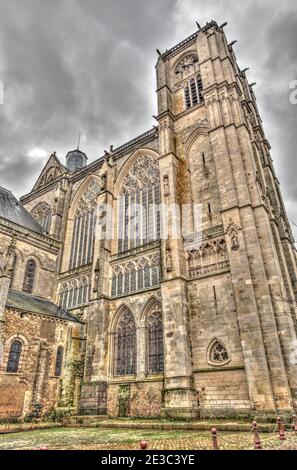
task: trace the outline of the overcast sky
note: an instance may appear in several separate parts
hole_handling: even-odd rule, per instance
[[[173,46],[196,30],[195,19],[202,25],[213,18],[219,23],[229,22],[225,30],[229,41],[238,40],[234,48],[241,68],[250,67],[248,75],[250,82],[258,82],[255,91],[267,135],[272,147],[272,155],[282,187],[290,217],[297,222],[297,161],[296,157],[297,139],[297,106],[289,102],[291,80],[297,80],[297,9],[295,0],[218,0],[211,2],[207,0],[6,0],[0,0],[0,79],[4,84],[4,104],[0,105],[0,184],[14,191],[17,196],[29,192],[50,153],[55,150],[63,162],[67,152],[76,147],[78,135],[81,130],[81,149],[87,153],[90,162],[101,155],[110,144],[117,146],[147,130],[155,123],[152,117],[156,112],[155,78],[156,48],[162,51]]]

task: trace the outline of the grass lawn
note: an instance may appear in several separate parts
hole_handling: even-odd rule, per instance
[[[212,448],[211,441],[210,432],[202,431],[163,431],[147,430],[113,429],[79,428],[52,428],[54,429],[39,430],[6,434],[0,435],[0,450],[38,449],[40,447],[48,447],[49,450],[86,450],[139,449],[139,442],[142,438],[148,441],[148,449],[173,450],[206,450]],[[219,432],[219,443],[221,449],[253,449],[253,437],[252,433],[242,432],[235,433]],[[297,449],[297,436],[290,432],[286,434],[288,439],[281,444],[276,433],[261,434],[263,448],[268,449]]]

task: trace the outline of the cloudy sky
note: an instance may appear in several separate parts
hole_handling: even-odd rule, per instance
[[[297,78],[297,9],[294,0],[217,0],[212,2],[206,0],[0,0],[0,79],[4,85],[4,104],[0,105],[0,184],[14,191],[17,197],[29,191],[52,150],[63,160],[67,151],[76,147],[78,134],[82,133],[81,146],[91,161],[101,155],[110,144],[117,146],[150,128],[155,123],[151,115],[156,114],[155,78],[156,47],[162,51],[173,46],[196,30],[195,19],[202,25],[213,18],[219,22],[229,21],[226,30],[229,41],[238,40],[234,48],[241,68],[250,67],[249,80],[257,83],[255,90],[267,134],[272,146],[272,154],[281,183],[290,217],[297,222],[297,161],[296,157],[297,139],[297,106],[290,103],[290,83]]]

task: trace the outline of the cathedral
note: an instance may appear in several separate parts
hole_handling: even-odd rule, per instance
[[[252,85],[239,67],[231,44],[227,41],[223,26],[211,21],[175,46],[158,55],[156,70],[157,107],[156,126],[117,148],[112,147],[101,157],[89,164],[86,154],[78,148],[68,153],[65,160],[52,153],[31,191],[18,201],[9,190],[0,187],[0,417],[47,417],[56,410],[68,410],[73,416],[168,417],[175,419],[194,419],[212,417],[260,416],[264,418],[290,415],[297,407],[297,331],[296,327],[297,261],[293,238]],[[196,207],[201,209],[197,228]],[[182,218],[188,229],[180,230]]]

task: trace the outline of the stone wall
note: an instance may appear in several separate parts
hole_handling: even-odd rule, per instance
[[[120,400],[126,401],[126,415],[136,417],[156,417],[160,416],[162,405],[163,407],[163,381],[152,382],[154,381],[150,381],[146,382],[133,382],[129,384],[108,384],[108,390],[107,413],[109,416],[116,417],[120,415]]]
[[[36,404],[41,405],[42,414],[56,407],[60,383],[60,377],[55,376],[55,370],[56,352],[59,345],[63,346],[64,352],[71,350],[71,338],[67,335],[74,326],[71,323],[50,317],[13,310],[6,308],[5,319],[1,333],[1,338],[3,345],[3,356],[0,365],[0,417],[26,415],[32,413],[32,405]],[[22,343],[21,356],[17,373],[10,373],[6,372],[11,342],[16,339]],[[65,352],[63,362],[62,375],[66,372],[68,359]]]
[[[226,417],[237,416],[241,414],[250,413],[250,404],[246,376],[244,370],[229,369],[231,370],[222,370],[198,372],[194,374],[195,378],[195,382],[198,393],[200,416],[201,418],[214,416],[221,417]]]

